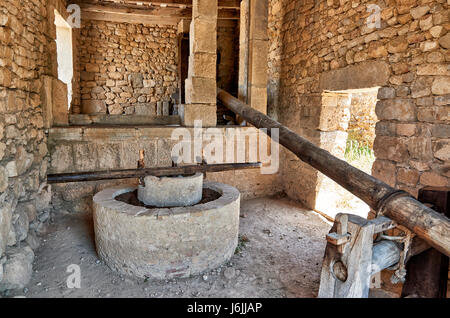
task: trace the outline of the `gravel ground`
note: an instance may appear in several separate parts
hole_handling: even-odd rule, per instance
[[[32,281],[25,289],[11,292],[8,296],[45,297],[213,297],[316,297],[318,293],[320,270],[325,244],[324,238],[331,226],[316,214],[285,198],[263,198],[241,202],[240,235],[248,240],[242,244],[230,261],[217,270],[198,276],[184,279],[161,281],[142,280],[118,275],[99,260],[95,250],[92,217],[89,213],[74,215],[56,215],[36,254]],[[81,289],[68,289],[67,279],[71,273],[66,270],[72,264],[79,265],[81,270]]]

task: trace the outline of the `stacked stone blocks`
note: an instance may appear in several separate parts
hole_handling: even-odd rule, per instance
[[[192,21],[190,27],[190,51],[188,77],[185,82],[185,105],[181,105],[180,110],[180,115],[183,125],[188,126],[193,126],[195,120],[202,120],[203,127],[215,126],[217,122],[216,109],[216,86],[217,42],[217,0],[194,0],[192,10]]]

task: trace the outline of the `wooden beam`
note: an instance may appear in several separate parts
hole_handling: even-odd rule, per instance
[[[122,3],[127,5],[146,6],[155,6],[178,7],[183,8],[188,7],[192,7],[192,0],[155,0],[157,1],[149,0],[123,0]],[[234,9],[239,10],[240,6],[240,0],[218,0],[218,10],[227,9]],[[68,3],[83,4],[114,4],[118,1],[111,0],[72,0]]]
[[[216,172],[236,170],[252,169],[261,168],[261,162],[257,162],[255,163],[240,163],[218,164],[209,164],[191,165],[171,167],[162,167],[139,169],[109,170],[103,171],[95,171],[74,173],[58,174],[47,174],[47,181],[49,184],[60,183],[94,181],[106,180],[127,179],[143,177],[152,175],[158,177],[167,176],[190,175],[199,172],[203,173],[212,172]]]
[[[395,189],[378,179],[352,166],[343,160],[335,157],[327,151],[316,146],[312,143],[271,118],[243,103],[218,87],[217,92],[218,98],[226,107],[258,128],[268,128],[262,131],[270,136],[273,128],[278,129],[279,135],[279,143],[295,154],[301,160],[319,171],[365,202],[373,209],[387,217],[408,228],[432,246],[450,257],[450,219],[428,207],[407,194]]]
[[[105,5],[81,3],[80,6],[82,10],[82,20],[99,20],[117,22],[151,24],[172,25],[177,23],[182,19],[191,19],[192,15],[192,11],[190,8],[182,9],[175,7],[158,7],[138,8],[125,6],[121,4],[115,4]],[[218,19],[225,20],[238,20],[239,18],[238,11],[232,10],[221,10],[218,15]]]

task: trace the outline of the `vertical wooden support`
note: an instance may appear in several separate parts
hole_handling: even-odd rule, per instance
[[[248,66],[249,58],[249,32],[250,28],[249,13],[249,0],[242,0],[240,8],[240,22],[239,57],[239,73],[238,96],[239,100],[240,100],[248,105],[248,78],[249,64]]]
[[[139,159],[137,164],[137,168],[140,169],[145,169],[145,151],[144,149],[140,149],[139,154]],[[145,185],[144,179],[145,178],[141,177],[139,179],[139,184],[141,185]]]
[[[449,258],[434,249],[430,249],[420,254],[412,257],[406,265],[407,274],[405,283],[403,284],[402,297],[441,298],[445,298],[447,293],[449,262]],[[436,211],[445,214],[448,218],[450,215],[450,188],[438,188],[429,187],[419,190],[418,200],[425,204],[429,204]]]
[[[369,290],[372,267],[372,252],[375,223],[355,215],[348,215],[347,225],[343,224],[345,221],[341,214],[336,215],[336,221],[327,238],[327,244],[321,274],[319,293],[318,297],[323,298],[367,298],[369,294]],[[344,236],[345,225],[347,228],[349,238],[345,240]]]
[[[179,99],[178,104],[185,104],[185,81],[188,76],[189,54],[189,33],[183,33],[178,33],[178,78],[179,86],[178,84],[179,90]]]

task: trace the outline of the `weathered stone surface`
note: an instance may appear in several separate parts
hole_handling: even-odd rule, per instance
[[[365,88],[377,86],[385,86],[388,81],[390,72],[389,67],[385,62],[379,61],[375,61],[371,62],[366,62],[353,66],[349,66],[345,68],[320,74],[320,88],[324,90],[343,90],[351,88]]]
[[[429,79],[421,77],[414,81],[411,87],[411,96],[414,98],[418,98],[430,95],[431,94],[430,83]]]
[[[51,152],[51,167],[53,171],[57,173],[59,172],[68,171],[66,170],[73,167],[73,156],[72,147],[68,145],[62,144],[61,145],[57,145]]]
[[[420,75],[449,75],[450,77],[450,73],[448,69],[447,65],[441,64],[422,64],[424,65],[419,65],[417,69],[417,74]]]
[[[217,24],[215,20],[194,19],[191,23],[190,32],[190,37],[191,41],[190,46],[190,53],[207,53],[216,54],[217,46]]]
[[[448,185],[447,180],[447,178],[433,172],[424,172],[420,177],[420,182],[422,185],[438,187],[444,187]]]
[[[450,49],[450,32],[447,33],[447,34],[439,39],[439,43],[442,47],[446,49]]]
[[[419,173],[417,170],[411,169],[400,168],[398,171],[397,176],[397,180],[402,183],[410,186],[414,186],[416,185],[418,180],[419,180]]]
[[[446,139],[448,140],[441,140],[433,143],[433,149],[434,157],[440,160],[446,161],[450,161],[450,140]]]
[[[12,211],[12,203],[10,202],[1,207],[0,208],[0,256],[1,254],[2,256],[5,251],[7,244],[8,238],[12,224],[11,225]]]
[[[109,114],[134,114],[136,105],[144,106],[164,100],[170,100],[178,85],[177,80],[177,52],[176,27],[171,25],[117,23],[103,21],[85,20],[80,30],[79,47],[79,64],[82,71],[78,90],[74,90],[74,94],[80,94],[79,101],[73,100],[74,108],[82,106],[85,100],[93,100],[105,103]],[[101,112],[106,113],[106,109],[102,105]]]
[[[411,99],[392,99],[390,100],[381,100],[377,102],[376,109],[376,114],[380,120],[387,120],[410,121],[416,121],[416,107]]]
[[[39,192],[35,201],[35,205],[37,213],[45,212],[49,210],[50,206],[51,198],[52,198],[51,185],[45,185]]]
[[[399,138],[383,136],[379,136],[375,138],[374,146],[375,156],[380,159],[384,159],[393,161],[398,162],[404,162],[408,157],[408,149],[405,141]]]
[[[415,159],[419,159],[425,162],[427,162],[432,159],[432,148],[431,141],[429,138],[425,137],[410,137],[407,143],[407,148],[409,153],[409,157]]]
[[[218,11],[217,1],[205,0],[193,0],[192,3],[192,17],[195,18],[200,18],[205,19],[216,20],[217,18],[217,9]]]
[[[434,80],[432,86],[431,90],[433,94],[438,95],[443,95],[450,94],[450,77],[448,76],[444,77],[439,77]]]
[[[413,136],[416,132],[416,125],[414,124],[409,124],[399,123],[396,128],[396,132],[398,135],[405,136]]]
[[[135,189],[108,189],[94,195],[94,220],[97,251],[102,259],[113,269],[123,274],[160,279],[165,279],[177,277],[186,277],[216,268],[228,260],[234,253],[238,242],[239,208],[240,195],[236,189],[230,186],[217,183],[205,182],[204,186],[218,192],[222,195],[219,199],[208,203],[189,207],[149,210],[142,207],[133,206],[114,200],[115,196]],[[136,234],[140,239],[136,240]]]
[[[199,77],[215,79],[216,75],[216,54],[204,53],[197,53],[189,56],[189,76],[194,77]]]
[[[8,173],[4,167],[0,166],[0,193],[6,190],[8,186]]]
[[[36,250],[40,245],[40,240],[36,235],[34,231],[30,231],[26,239],[26,243],[29,245],[32,250]]]
[[[17,175],[21,175],[25,173],[31,166],[33,162],[34,158],[33,154],[27,152],[24,147],[20,146],[17,150],[16,155],[16,165]]]
[[[106,113],[107,109],[104,101],[98,100],[83,100],[82,103],[82,112],[85,114],[89,114]]]
[[[196,204],[201,201],[202,197],[203,174],[198,173],[193,176],[181,177],[162,177],[162,178],[151,176],[144,177],[144,186],[139,185],[138,190],[138,196],[139,200],[147,205],[161,207],[191,206]]]
[[[27,235],[28,235],[29,225],[29,220],[28,216],[26,212],[22,210],[19,210],[14,213],[13,220],[14,230],[16,237],[16,242],[20,242],[26,239]]]
[[[19,248],[14,248],[10,249],[7,253],[7,260],[3,266],[4,273],[3,275],[3,279],[0,283],[0,292],[8,289],[16,289],[23,288],[27,285],[31,278],[32,272],[32,263],[34,259],[34,254],[31,248],[27,246]]]
[[[422,6],[421,6],[413,8],[410,10],[411,16],[415,19],[419,19],[425,15],[426,14],[427,14],[430,9],[430,7],[426,5]]]
[[[217,88],[215,79],[196,77],[191,77],[186,79],[185,85],[186,89],[186,94],[185,96],[186,104],[216,104],[216,92]]]
[[[140,88],[144,87],[143,84],[143,75],[140,73],[133,73],[128,76],[128,80],[132,87],[135,88]]]
[[[53,79],[52,84],[52,109],[53,125],[59,126],[63,126],[68,125],[68,109],[67,85],[63,82],[57,79]]]

